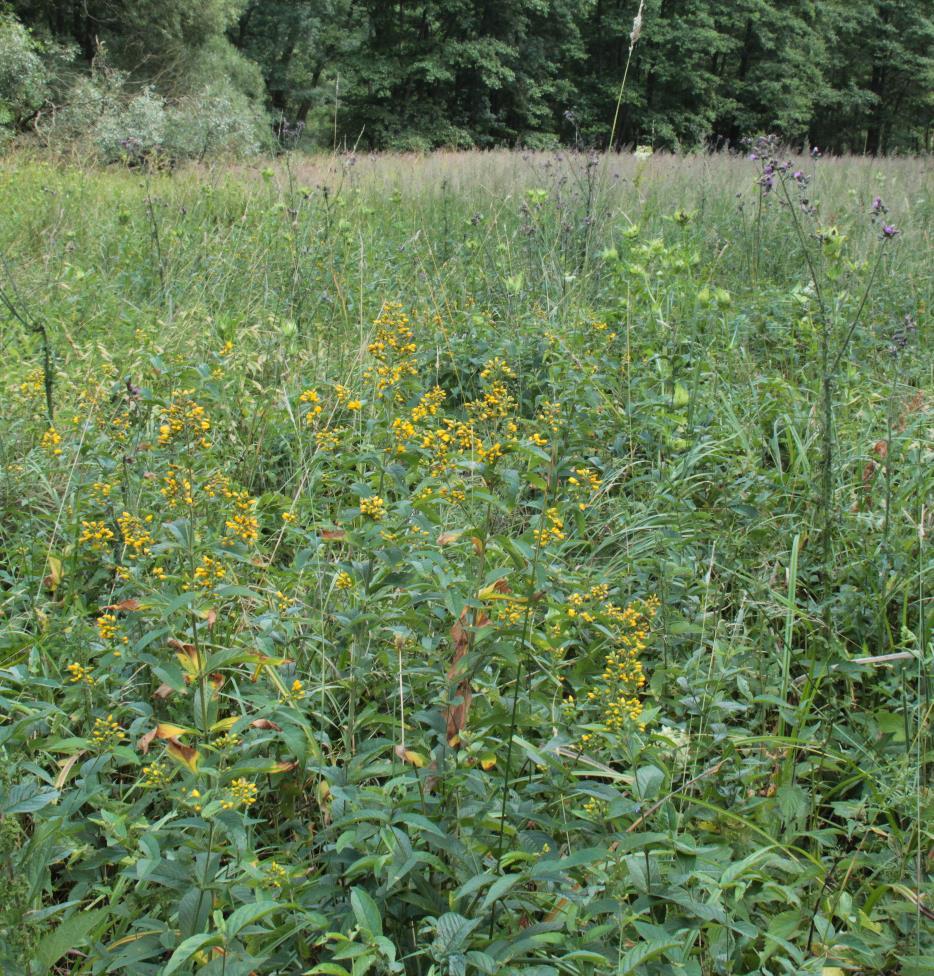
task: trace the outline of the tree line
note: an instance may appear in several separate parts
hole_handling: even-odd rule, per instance
[[[640,144],[671,150],[731,147],[762,131],[835,152],[917,152],[931,149],[934,22],[930,0],[647,0],[614,131],[612,124],[630,49],[637,0],[15,0],[0,9],[0,128],[66,133],[83,127],[74,106],[99,96],[98,117],[113,116],[109,137],[115,145],[145,143],[147,121],[163,134],[180,125],[193,155],[240,138],[259,146],[270,134],[310,146],[417,149],[445,146],[605,147],[612,133],[617,146]]]

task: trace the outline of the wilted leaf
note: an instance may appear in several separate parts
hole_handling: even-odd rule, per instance
[[[194,644],[183,642],[171,637],[167,642],[169,647],[176,651],[176,657],[188,676],[193,677],[197,676],[200,672],[200,664],[198,650]]]
[[[192,772],[197,772],[200,756],[199,752],[195,748],[187,746],[175,739],[171,739],[168,743],[168,754],[184,765]]]
[[[49,573],[43,578],[43,584],[51,593],[55,593],[63,578],[63,569],[61,559],[50,555],[47,559],[49,569]]]
[[[316,797],[322,816],[322,821],[326,827],[331,823],[331,800],[332,796],[329,784],[325,779],[320,780],[316,789]]]
[[[421,754],[407,749],[402,744],[397,744],[394,748],[395,755],[403,761],[411,764],[418,768],[422,768],[426,765],[427,761]]]
[[[174,689],[169,685],[163,682],[156,690],[153,694],[154,697],[164,700],[174,693]]]
[[[335,529],[333,530],[322,530],[320,533],[320,538],[324,541],[343,541],[346,537],[346,531],[342,529]]]
[[[460,735],[466,724],[472,700],[472,690],[469,676],[464,676],[457,685],[455,696],[457,703],[449,705],[445,715],[448,741],[450,746],[455,747],[460,743]],[[449,683],[456,682],[460,674],[459,663],[468,651],[470,644],[469,632],[465,626],[469,612],[468,608],[464,608],[459,619],[453,625],[451,632],[454,649],[452,663],[447,673]],[[481,611],[475,612],[474,627],[482,627],[488,625],[491,620]]]
[[[148,754],[149,749],[157,734],[157,728],[153,728],[140,737],[137,743],[137,747],[142,754]]]
[[[267,771],[271,774],[283,774],[291,771],[297,768],[298,764],[296,761],[278,761]]]
[[[102,610],[113,610],[123,612],[131,612],[140,610],[143,606],[138,599],[130,598],[117,603],[101,607]]]
[[[250,724],[254,728],[266,730],[282,731],[282,728],[275,723],[268,719],[263,718],[252,721]]]
[[[54,789],[61,790],[65,782],[70,771],[84,753],[83,749],[64,760],[61,764],[61,769],[54,782]]]
[[[176,740],[178,736],[192,733],[190,729],[169,723],[158,723],[156,727],[141,736],[137,743],[137,747],[143,754],[147,754],[150,747],[154,739],[171,740]]]
[[[463,530],[452,530],[450,531],[442,532],[437,538],[437,544],[441,546],[449,545],[457,541],[463,535]]]

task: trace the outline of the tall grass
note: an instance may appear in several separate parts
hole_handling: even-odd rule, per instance
[[[375,972],[770,973],[835,971],[922,973],[929,958],[930,555],[930,171],[923,160],[807,159],[818,223],[796,222],[787,200],[761,194],[753,167],[741,158],[492,152],[283,158],[254,165],[197,165],[168,173],[93,169],[21,155],[0,160],[2,294],[16,297],[0,318],[4,391],[0,437],[0,696],[1,808],[0,865],[18,879],[2,922],[7,941],[53,966],[78,944],[72,971],[345,972],[342,950]],[[423,443],[395,454],[394,427],[436,383],[453,420],[492,395],[495,436],[522,440],[500,465],[461,459],[464,500],[428,502]],[[81,534],[93,512],[154,513],[152,557],[194,580],[204,554],[227,562],[213,606],[141,572],[124,581]],[[585,704],[602,680],[607,601],[645,608],[655,595],[659,611],[642,647],[641,719],[615,730]],[[259,539],[244,545],[221,540],[207,498],[183,518],[159,493],[169,471],[197,486],[222,473],[258,522]],[[142,758],[125,744],[101,753],[87,730],[111,710],[137,735],[168,719],[192,731],[151,742],[176,762],[170,787],[140,784]],[[418,351],[396,399],[375,397],[374,318],[405,334],[394,302],[409,314]],[[211,415],[213,447],[159,440],[171,406],[193,398]],[[357,506],[376,497],[401,521],[431,511],[426,537],[384,539]],[[593,633],[555,653],[577,595],[595,585]],[[113,606],[129,650],[102,667],[94,620]],[[867,211],[880,193],[900,231],[875,271],[880,236]],[[343,429],[352,446],[328,453],[314,437],[312,388],[322,393],[321,424]],[[236,806],[233,783],[253,778],[259,803],[207,814],[192,788]],[[834,227],[845,240],[831,263],[814,233]],[[56,376],[55,442],[42,402],[51,372]],[[69,678],[68,664],[97,667],[97,685]],[[44,323],[54,370],[46,368],[34,322]],[[298,765],[277,780],[264,752]],[[190,767],[193,741],[213,779]],[[335,383],[361,398],[351,411]]]

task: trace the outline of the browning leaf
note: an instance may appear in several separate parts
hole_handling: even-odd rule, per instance
[[[462,677],[456,688],[455,697],[458,703],[448,705],[445,714],[448,743],[452,747],[459,745],[461,732],[465,728],[472,700],[472,691],[469,675]],[[468,651],[470,644],[470,636],[466,626],[469,610],[465,606],[459,618],[454,624],[451,633],[454,649],[451,665],[447,673],[449,683],[456,682],[460,674],[459,664]],[[490,618],[481,611],[476,611],[473,623],[475,627],[482,627],[490,624]]]
[[[282,731],[280,726],[268,719],[262,718],[253,721],[250,723],[252,727],[269,730]]]
[[[124,612],[131,612],[140,610],[142,605],[138,599],[130,598],[117,603],[105,606],[100,609],[105,610],[112,610]]]
[[[200,754],[195,748],[187,746],[175,739],[168,740],[168,754],[184,765],[192,772],[197,772],[198,765],[200,758]]]
[[[397,744],[394,748],[395,755],[403,761],[411,764],[417,768],[421,768],[425,766],[428,761],[421,754],[407,749],[402,744]]]

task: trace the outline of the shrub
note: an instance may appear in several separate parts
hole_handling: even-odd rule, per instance
[[[0,13],[0,132],[20,126],[42,106],[48,94],[48,76],[38,52],[40,47],[28,31],[13,17]],[[0,142],[4,136],[0,134]]]

